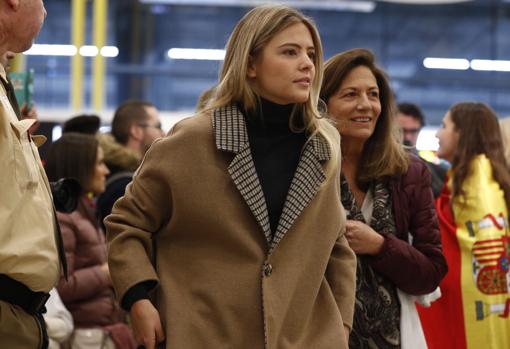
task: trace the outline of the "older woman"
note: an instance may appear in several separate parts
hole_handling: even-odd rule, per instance
[[[399,143],[398,134],[394,126],[394,100],[385,73],[375,64],[373,53],[363,49],[355,49],[335,55],[326,62],[321,97],[327,104],[328,111],[342,137],[342,202],[347,212],[346,237],[351,247],[358,256],[354,323],[349,344],[351,348],[401,348],[400,317],[400,304],[397,294],[397,289],[411,295],[421,295],[433,291],[448,270],[441,249],[440,239],[431,188],[431,178],[426,166],[420,159],[406,153]],[[412,243],[408,242],[410,233]]]
[[[335,129],[316,109],[322,73],[322,51],[317,29],[311,21],[296,10],[283,6],[262,6],[249,11],[237,25],[228,42],[221,76],[207,105],[198,115],[178,123],[170,136],[154,143],[122,199],[118,201],[106,221],[109,243],[109,263],[114,284],[125,308],[129,309],[137,339],[149,349],[166,337],[166,348],[347,348],[347,333],[352,323],[354,295],[355,257],[344,236],[344,217],[339,195],[339,138]],[[145,298],[158,284],[155,307]]]

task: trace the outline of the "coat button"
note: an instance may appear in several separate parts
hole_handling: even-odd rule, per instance
[[[273,268],[271,264],[268,263],[264,265],[263,271],[265,276],[268,277],[272,274]]]

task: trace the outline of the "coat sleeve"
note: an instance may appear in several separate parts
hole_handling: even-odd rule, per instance
[[[64,214],[58,213],[58,219],[61,230],[64,248],[66,255],[68,270],[68,279],[61,278],[57,288],[61,298],[66,304],[90,298],[96,295],[109,286],[109,281],[106,275],[101,269],[101,265],[91,265],[87,267],[76,269],[75,260],[76,250],[80,248],[77,237],[78,233],[77,230],[78,228],[69,214]]]
[[[138,283],[149,284],[151,289],[160,283],[152,263],[152,237],[170,218],[172,207],[171,193],[169,182],[168,164],[165,164],[165,149],[163,145],[166,139],[159,139],[152,145],[134,176],[132,182],[127,186],[125,195],[116,202],[111,213],[105,220],[108,243],[108,261],[113,284],[119,298],[122,299],[127,291]]]
[[[371,258],[371,265],[374,270],[384,275],[390,280],[401,290],[412,295],[420,295],[429,293],[435,290],[446,273],[448,268],[443,253],[431,186],[431,175],[424,163],[417,159],[412,161],[411,165],[417,169],[410,172],[405,176],[412,184],[404,183],[404,187],[415,188],[408,192],[409,196],[405,199],[398,195],[400,207],[394,207],[395,218],[409,211],[408,220],[408,231],[397,231],[398,236],[407,238],[409,233],[412,237],[412,244],[399,238],[395,235],[382,233],[385,239],[383,246],[379,254]]]

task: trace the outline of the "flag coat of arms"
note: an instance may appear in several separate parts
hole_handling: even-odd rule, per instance
[[[427,308],[419,307],[419,312],[428,347],[432,349],[486,349],[510,349],[510,280],[509,263],[510,247],[508,223],[508,211],[503,191],[492,175],[492,167],[485,155],[480,155],[472,160],[470,173],[462,185],[465,193],[465,198],[455,198],[451,203],[452,181],[453,172],[448,173],[447,182],[436,204],[444,252],[450,270],[440,285],[442,297]]]

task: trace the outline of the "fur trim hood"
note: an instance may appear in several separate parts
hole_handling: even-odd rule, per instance
[[[141,157],[135,152],[117,142],[111,134],[106,134],[98,133],[97,136],[99,143],[104,153],[105,164],[109,167],[112,173],[122,170],[123,171],[130,171],[134,172],[141,162]]]

